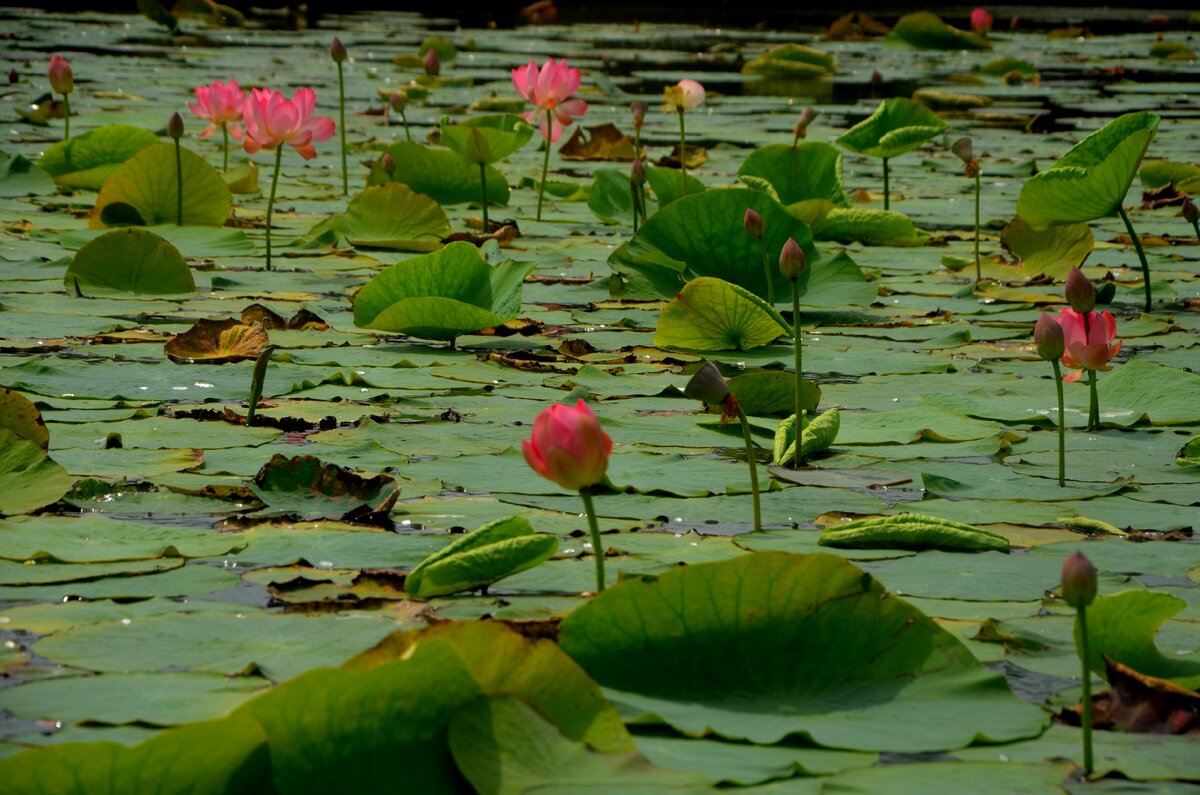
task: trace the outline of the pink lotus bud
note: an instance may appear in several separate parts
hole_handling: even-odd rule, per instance
[[[1185,199],[1181,206],[1182,217],[1190,223],[1196,224],[1200,217],[1200,210],[1194,202],[1189,197],[1185,197]]]
[[[331,58],[335,63],[340,64],[347,61],[348,53],[345,47],[338,37],[334,37],[330,46],[330,54]]]
[[[793,129],[794,137],[798,139],[805,138],[807,133],[807,128],[816,117],[817,113],[810,107],[805,107],[801,112],[800,116]]]
[[[395,173],[396,163],[393,157],[388,153],[384,153],[380,160],[380,166],[389,176]]]
[[[647,180],[647,175],[642,158],[634,159],[631,169],[630,178],[632,183],[639,186],[646,184]]]
[[[955,141],[951,146],[951,151],[964,163],[968,163],[974,159],[972,139],[966,136]]]
[[[806,258],[803,251],[793,238],[789,237],[781,249],[779,264],[780,270],[785,277],[791,280],[796,280],[806,267]]]
[[[8,81],[10,85],[18,83],[19,79],[19,75],[15,69],[10,69],[10,72],[8,74]]]
[[[1065,296],[1072,309],[1081,314],[1089,312],[1095,307],[1096,299],[1095,288],[1078,267],[1074,267],[1068,274],[1065,283]]]
[[[684,394],[688,397],[702,402],[710,406],[716,406],[723,405],[730,394],[728,385],[716,366],[711,361],[707,361],[693,376],[684,389]]]
[[[982,8],[975,8],[970,15],[970,24],[973,31],[978,34],[983,34],[991,31],[993,23],[993,16]]]
[[[399,113],[406,109],[408,102],[408,98],[407,94],[399,92],[391,92],[388,97],[389,104],[393,110]]]
[[[176,112],[169,117],[166,127],[166,131],[171,138],[178,140],[183,136],[184,130],[184,123],[180,114]]]
[[[884,80],[881,74],[878,70],[874,70],[870,77],[870,82],[873,86],[877,86]]]
[[[51,57],[48,75],[52,90],[60,94],[69,94],[74,90],[73,73],[69,61],[56,54]]]
[[[643,126],[648,107],[647,103],[643,101],[633,101],[630,106],[634,126],[635,130],[640,130]]]
[[[1061,358],[1065,349],[1065,339],[1063,329],[1053,316],[1043,313],[1035,325],[1034,337],[1039,357],[1046,361],[1055,361]]]
[[[424,69],[427,75],[436,76],[440,74],[440,60],[435,50],[431,49],[424,54],[423,63]]]
[[[1095,568],[1088,558],[1079,551],[1075,551],[1065,560],[1062,570],[1062,597],[1068,604],[1077,609],[1084,608],[1091,604],[1095,599],[1098,591],[1097,572]]]
[[[744,215],[744,227],[748,235],[753,238],[761,238],[765,232],[765,225],[761,216],[753,208],[747,208]]]
[[[594,485],[604,478],[612,445],[611,438],[604,432],[594,414],[583,400],[579,400],[575,407],[556,403],[539,414],[535,420],[530,439],[522,441],[525,460],[536,473],[569,490],[577,490]]]

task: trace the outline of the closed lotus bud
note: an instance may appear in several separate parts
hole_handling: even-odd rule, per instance
[[[1112,281],[1104,281],[1096,290],[1096,305],[1106,305],[1110,304],[1115,296],[1116,283]]]
[[[1097,574],[1096,569],[1086,556],[1076,550],[1065,560],[1062,570],[1062,597],[1068,604],[1077,609],[1084,608],[1091,604],[1095,599],[1098,591]]]
[[[648,108],[648,104],[643,101],[633,101],[630,106],[634,129],[639,130],[643,127],[645,118]]]
[[[170,117],[167,123],[166,128],[168,135],[172,138],[176,140],[180,139],[183,135],[184,131],[184,123],[180,114],[176,111]]]
[[[793,238],[789,237],[783,246],[780,255],[779,264],[780,270],[785,277],[791,280],[796,280],[806,267],[806,259],[803,251]]]
[[[399,113],[406,109],[408,102],[407,94],[399,92],[391,92],[389,95],[388,100],[392,110]]]
[[[688,397],[702,402],[711,406],[723,405],[725,401],[731,394],[727,383],[715,365],[707,361],[693,376],[684,389],[684,394]]]
[[[1183,217],[1190,223],[1195,224],[1200,220],[1200,211],[1190,197],[1186,197],[1181,207]]]
[[[951,151],[964,163],[968,163],[974,159],[972,139],[966,136],[955,141],[951,146]]]
[[[427,75],[436,76],[440,74],[440,60],[436,52],[432,48],[425,53],[423,60],[423,66]]]
[[[69,61],[56,54],[51,59],[48,75],[52,90],[60,94],[70,94],[73,90],[73,73]]]
[[[346,61],[348,56],[347,50],[338,37],[334,37],[330,46],[330,54],[331,58],[335,63],[340,64]]]
[[[395,173],[396,163],[393,157],[389,153],[385,153],[380,159],[380,165],[382,168],[389,176]]]
[[[1065,296],[1072,309],[1081,314],[1089,313],[1096,305],[1096,289],[1079,268],[1075,266],[1067,275],[1065,286]]]
[[[639,158],[634,160],[631,167],[630,178],[632,183],[639,186],[646,184],[647,180],[647,176],[644,164],[642,159]]]
[[[878,70],[874,70],[870,77],[870,83],[876,86],[883,82],[883,78],[881,74]]]
[[[19,75],[15,69],[10,69],[10,72],[8,74],[8,80],[9,84],[16,84],[19,80]]]
[[[760,238],[764,235],[765,227],[762,217],[752,208],[747,208],[744,217],[744,227],[749,236],[753,238]]]
[[[816,117],[817,113],[810,107],[805,107],[801,112],[800,117],[796,123],[793,130],[796,139],[805,138],[807,133],[807,128]]]
[[[1039,357],[1046,361],[1055,361],[1061,358],[1065,349],[1065,337],[1061,326],[1053,316],[1043,313],[1036,324],[1034,332],[1035,343]]]

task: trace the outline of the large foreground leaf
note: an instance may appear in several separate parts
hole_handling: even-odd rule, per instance
[[[58,183],[66,187],[99,190],[115,169],[139,151],[159,143],[157,136],[146,130],[132,125],[116,124],[97,128],[50,146],[38,161],[38,165]]]
[[[60,465],[50,459],[39,443],[19,436],[6,427],[0,427],[0,515],[22,514],[55,502],[68,492],[75,481]]]
[[[746,159],[738,170],[738,177],[757,177],[766,180],[774,189],[779,200],[786,205],[813,199],[821,199],[843,207],[850,205],[844,189],[842,175],[842,155],[831,143],[810,141],[793,146],[784,144],[771,144],[755,150]]]
[[[875,157],[890,158],[903,154],[934,138],[946,129],[946,124],[938,115],[919,102],[905,98],[892,98],[883,101],[871,116],[857,124],[837,139],[838,143],[853,151]]]
[[[888,594],[873,577],[844,560],[820,554],[753,553],[726,561],[669,570],[657,578],[629,578],[573,612],[562,624],[559,645],[599,681],[629,720],[666,723],[689,735],[710,731],[727,738],[773,744],[790,735],[804,735],[822,746],[847,749],[916,752],[961,748],[976,740],[999,742],[1038,735],[1049,721],[1043,711],[1014,697],[1000,675],[984,671],[960,642],[912,606]]]
[[[1089,668],[1103,674],[1107,668],[1105,656],[1142,674],[1170,680],[1192,689],[1200,687],[1200,653],[1181,657],[1167,657],[1155,646],[1155,636],[1165,622],[1188,606],[1182,599],[1167,593],[1142,590],[1123,592],[1098,598],[1087,610],[1090,645]],[[1076,638],[1078,643],[1080,626],[1076,620]]]
[[[316,227],[313,232],[331,227],[355,246],[415,251],[431,251],[442,247],[442,238],[450,234],[451,228],[445,213],[435,200],[414,190],[405,184],[391,183],[367,188],[352,199],[345,213],[334,216]]]
[[[180,182],[177,172],[175,144],[157,144],[142,149],[114,170],[100,191],[90,224],[94,227],[136,225],[179,224],[185,226],[222,226],[232,210],[232,196],[227,184],[218,172],[201,157],[185,148],[180,150],[183,200],[181,220],[178,205]]]
[[[662,311],[654,338],[655,346],[666,348],[680,348],[703,351],[724,350],[746,350],[768,344],[781,336],[790,335],[791,329],[779,314],[766,302],[746,290],[717,278],[702,277],[690,281]]]
[[[77,252],[63,279],[69,293],[91,297],[116,294],[151,295],[180,295],[194,292],[195,286],[191,272],[179,251],[170,242],[147,230],[134,228],[110,231],[90,241]]]

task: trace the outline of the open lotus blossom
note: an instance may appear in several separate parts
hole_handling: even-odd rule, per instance
[[[663,111],[670,113],[674,113],[694,109],[705,102],[705,89],[699,82],[689,79],[682,79],[674,86],[668,86],[664,91],[664,100]]]
[[[243,134],[242,130],[243,108],[245,93],[238,85],[236,80],[231,79],[227,84],[215,80],[211,86],[195,86],[196,102],[188,104],[189,109],[199,117],[211,122],[200,134],[200,138],[208,138],[224,125],[232,137],[242,141]]]
[[[532,59],[528,65],[512,69],[512,81],[517,91],[537,108],[522,115],[527,122],[538,124],[543,137],[553,142],[559,140],[564,128],[572,123],[574,117],[586,115],[589,107],[584,100],[571,97],[579,88],[581,81],[580,70],[568,66],[565,57],[560,63],[550,59],[540,70]]]
[[[975,8],[970,15],[970,24],[973,31],[979,34],[983,34],[991,31],[993,24],[993,16],[982,8]]]
[[[327,117],[312,117],[316,100],[313,89],[305,88],[296,91],[292,100],[287,100],[281,92],[255,88],[244,102],[242,108],[245,130],[243,145],[246,152],[252,154],[262,149],[274,149],[284,143],[291,145],[304,159],[312,159],[317,155],[313,143],[323,142],[332,137],[336,128],[334,121]]]
[[[1087,329],[1085,333],[1084,316],[1072,309],[1063,309],[1058,320],[1064,334],[1065,346],[1062,363],[1075,371],[1063,376],[1064,381],[1071,382],[1081,380],[1084,370],[1108,371],[1112,369],[1107,363],[1121,350],[1122,344],[1120,340],[1114,341],[1117,326],[1110,312],[1099,313],[1094,311],[1087,313]]]

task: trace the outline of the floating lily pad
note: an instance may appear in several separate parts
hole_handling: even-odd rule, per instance
[[[975,33],[961,30],[947,24],[937,15],[927,11],[920,11],[902,16],[896,23],[888,38],[898,39],[914,47],[922,49],[955,50],[980,50],[991,49],[992,45],[987,39]]]
[[[165,344],[164,351],[169,358],[178,363],[196,363],[219,364],[256,359],[269,342],[267,331],[259,326],[243,325],[239,320],[231,319],[217,320],[201,319],[185,332],[177,335]]]
[[[747,350],[765,345],[782,336],[790,335],[792,329],[771,306],[757,296],[734,284],[712,277],[700,277],[689,281],[661,313],[653,343],[659,347],[704,351],[725,350]]]
[[[940,117],[921,103],[905,98],[891,98],[883,101],[871,116],[857,124],[837,139],[839,144],[853,151],[875,157],[890,158],[903,154],[933,139],[946,130],[946,124]]]
[[[394,172],[389,175],[377,159],[367,180],[370,185],[398,182],[409,186],[414,192],[427,195],[443,206],[470,202],[482,202],[479,169],[451,150],[426,147],[414,142],[401,141],[391,145],[387,150],[396,164]],[[507,205],[510,197],[508,182],[503,175],[491,166],[485,166],[488,202],[499,205]]]
[[[552,534],[537,533],[528,521],[517,515],[493,521],[459,538],[424,560],[406,576],[405,589],[411,595],[424,599],[490,585],[507,577],[538,565],[548,559],[558,548],[558,538]]]
[[[116,226],[152,226],[160,224],[177,224],[187,226],[223,226],[232,209],[232,199],[229,187],[219,173],[201,157],[185,148],[180,149],[180,162],[182,166],[182,219],[178,217],[179,180],[176,165],[176,148],[174,144],[157,144],[142,149],[116,168],[105,182],[98,197],[91,221],[93,227]]]
[[[124,124],[115,124],[97,128],[49,146],[38,162],[38,166],[65,187],[99,190],[118,167],[143,149],[161,143],[156,135],[142,128]]]
[[[472,117],[456,124],[451,124],[447,116],[442,118],[440,127],[442,140],[449,148],[471,163],[485,165],[500,161],[522,148],[533,136],[533,127],[518,116],[509,114]]]
[[[180,295],[195,292],[195,286],[191,272],[180,253],[172,244],[155,234],[143,229],[130,228],[111,231],[93,239],[77,252],[66,272],[64,280],[69,293],[87,296],[122,294],[147,295]]]
[[[1009,551],[1010,544],[1005,536],[960,522],[917,514],[902,514],[894,516],[876,517],[858,520],[824,529],[818,541],[819,545],[840,548],[863,548],[870,549],[889,548],[914,550],[935,549],[954,551]]]
[[[0,515],[11,515],[27,513],[58,501],[71,489],[74,479],[58,464],[51,459],[39,443],[17,435],[7,427],[0,427]]]
[[[23,156],[19,155],[14,156],[0,151],[0,197],[13,197],[52,194],[57,190],[54,180],[42,169]]]
[[[829,76],[836,72],[832,56],[818,49],[804,45],[789,43],[772,48],[743,65],[741,72],[746,75],[756,75],[779,78],[799,78]]]
[[[795,399],[796,381],[794,373],[788,372],[760,370],[741,374],[729,379],[728,386],[746,415],[757,416],[786,415],[795,412]],[[820,401],[821,389],[816,380],[802,379],[801,384],[801,410],[814,411]]]

